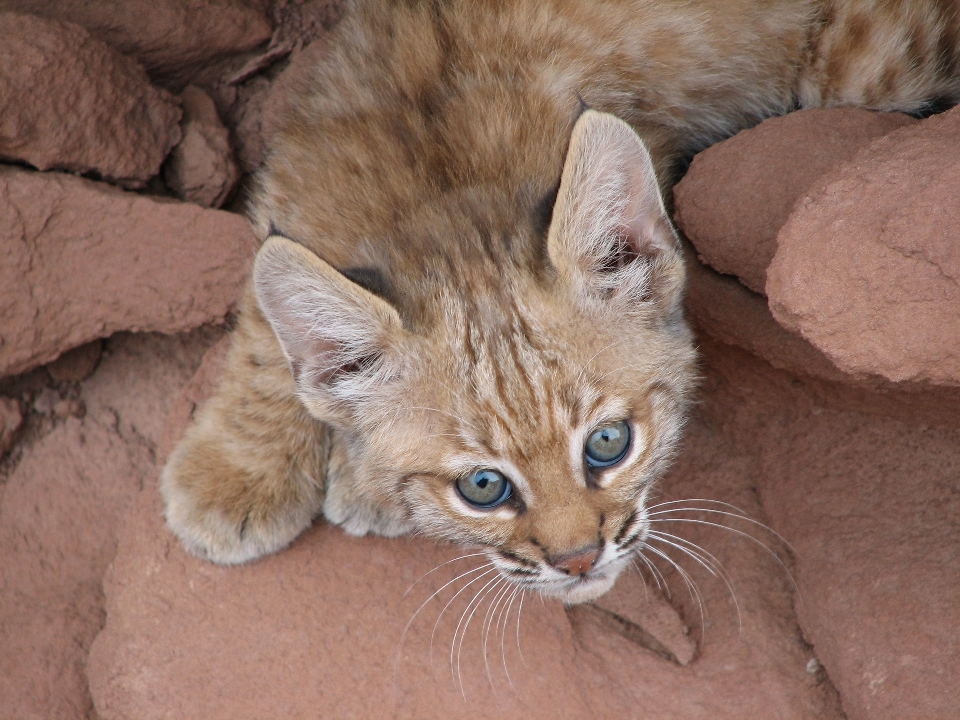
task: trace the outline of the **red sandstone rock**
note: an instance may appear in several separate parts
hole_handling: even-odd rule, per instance
[[[776,367],[801,376],[810,376],[849,383],[851,379],[819,351],[801,337],[785,329],[774,320],[765,298],[749,290],[733,277],[721,274],[699,262],[689,249],[686,253],[688,271],[685,304],[688,315],[703,332],[724,343],[740,347]]]
[[[960,492],[960,417],[956,412],[948,424],[931,417],[884,416],[870,400],[843,411],[817,401],[808,383],[797,384],[744,355],[714,352],[706,345],[704,414],[739,457],[743,474],[757,484],[770,524],[792,544],[799,593],[795,604],[803,631],[838,692],[848,720],[923,720],[955,717],[960,703],[960,653]]]
[[[0,717],[79,720],[93,717],[86,673],[87,651],[104,618],[101,578],[116,549],[116,522],[145,479],[154,476],[153,450],[158,439],[154,434],[180,388],[188,380],[209,340],[206,333],[176,338],[146,335],[111,338],[101,366],[84,386],[83,397],[91,411],[81,420],[71,418],[29,444],[11,475],[0,487],[0,543],[4,556],[0,566]]]
[[[84,380],[93,373],[101,358],[102,350],[102,341],[98,339],[94,341],[68,351],[46,366],[48,372],[54,380],[60,382],[64,381],[75,382]]]
[[[767,268],[776,251],[776,234],[785,222],[796,202],[815,181],[876,139],[898,128],[915,123],[915,119],[899,113],[878,113],[860,109],[846,108],[801,111],[770,119],[698,154],[686,175],[674,189],[675,220],[706,262],[721,273],[738,276],[746,286],[758,293],[764,293]]]
[[[213,102],[208,95],[198,88],[189,86],[182,95],[184,115],[182,126],[183,138],[173,150],[164,168],[164,178],[167,184],[180,198],[205,207],[220,207],[232,193],[240,178],[240,172],[234,160],[228,132],[220,120]]]
[[[250,50],[269,39],[272,31],[262,3],[254,1],[232,0],[97,0],[0,0],[0,9],[21,11],[56,20],[68,21],[85,27],[93,36],[134,57],[155,77],[172,85],[182,83],[200,67],[219,57]]]
[[[783,326],[800,334],[846,372],[856,376],[879,375],[894,382],[911,381],[960,386],[960,250],[955,229],[960,225],[960,108],[884,136],[841,167],[798,205],[777,238],[778,251],[769,269],[766,289],[774,316]]]
[[[40,170],[55,169],[96,173],[127,186],[138,187],[157,174],[166,154],[180,139],[179,121],[181,112],[173,95],[152,86],[142,67],[91,36],[82,27],[4,11],[0,15],[0,94],[0,158],[27,162]]]
[[[19,431],[22,425],[23,418],[19,403],[16,399],[0,397],[0,459],[2,459],[11,448],[16,440]]]
[[[17,373],[54,359],[64,351],[119,330],[179,332],[207,323],[221,321],[234,303],[247,276],[255,244],[246,220],[238,215],[119,191],[103,184],[56,173],[47,174],[0,167],[0,288],[0,376]]]
[[[417,539],[351,538],[321,521],[282,553],[245,566],[224,569],[188,555],[163,524],[159,494],[150,483],[124,526],[119,554],[106,579],[107,625],[92,647],[88,670],[97,712],[102,719],[171,717],[242,718],[309,716],[535,718],[631,716],[639,706],[648,718],[838,718],[833,698],[805,669],[810,657],[793,621],[786,577],[762,550],[722,533],[676,531],[708,545],[735,579],[744,626],[738,631],[736,611],[723,584],[685,563],[699,583],[707,609],[704,628],[695,602],[684,596],[677,574],[663,570],[674,598],[666,609],[626,581],[620,595],[607,599],[612,612],[641,624],[654,617],[648,632],[664,638],[689,665],[684,667],[664,659],[634,639],[635,631],[605,622],[589,610],[566,613],[559,604],[527,596],[517,629],[518,600],[511,607],[494,584],[470,625],[457,670],[449,667],[451,641],[470,598],[492,575],[469,587],[444,611],[445,603],[478,572],[441,589],[445,583],[476,565],[476,558],[442,564],[468,552]],[[726,450],[725,441],[699,425],[690,440],[691,451],[666,490],[673,493],[703,492],[758,512],[756,499],[733,464],[715,459]],[[187,415],[211,382],[218,354],[198,373],[197,387],[187,387],[169,426],[182,429]],[[693,662],[690,641],[678,638],[680,616],[704,642]]]

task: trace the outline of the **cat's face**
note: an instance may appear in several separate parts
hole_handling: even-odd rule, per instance
[[[548,271],[539,274],[504,267],[499,274],[463,268],[476,282],[436,288],[431,322],[419,329],[407,328],[391,304],[361,288],[294,242],[271,237],[258,257],[255,275],[259,299],[291,362],[301,398],[312,413],[340,428],[352,469],[353,497],[369,511],[400,514],[421,533],[482,547],[505,578],[575,604],[605,593],[644,541],[648,526],[645,505],[651,486],[667,466],[679,436],[694,369],[691,339],[680,312],[683,268],[645,148],[630,128],[610,116],[589,112],[575,126],[546,243]]]
[[[482,546],[501,573],[518,584],[576,603],[604,593],[643,542],[647,531],[645,501],[653,483],[666,466],[679,435],[693,365],[687,334],[638,317],[621,314],[618,303],[602,298],[590,309],[568,295],[561,285],[551,292],[520,293],[516,316],[484,328],[453,312],[448,326],[423,345],[422,358],[397,404],[402,416],[374,451],[390,465],[410,469],[397,491],[417,528],[435,536]]]

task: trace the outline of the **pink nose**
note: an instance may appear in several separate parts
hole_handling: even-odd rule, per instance
[[[600,554],[600,547],[593,546],[588,548],[583,548],[570,554],[562,556],[552,561],[551,564],[559,570],[571,576],[580,576],[591,570]]]

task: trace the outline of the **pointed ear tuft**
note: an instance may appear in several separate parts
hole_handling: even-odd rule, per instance
[[[337,403],[357,399],[384,377],[387,364],[384,355],[403,332],[401,318],[394,307],[348,278],[303,246],[282,236],[271,236],[262,244],[255,261],[253,275],[256,294],[260,307],[272,327],[291,366],[301,399],[310,407],[330,412]]]
[[[609,114],[587,109],[575,123],[564,165],[558,196],[548,236],[548,254],[562,279],[579,289],[644,301],[654,300],[665,309],[675,309],[682,293],[684,272],[678,241],[666,213],[651,158],[641,139],[627,123]]]

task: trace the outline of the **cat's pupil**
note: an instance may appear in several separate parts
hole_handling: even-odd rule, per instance
[[[466,477],[459,479],[457,483],[458,490],[464,499],[472,505],[482,508],[491,508],[499,505],[506,501],[512,494],[511,484],[503,474],[495,470],[489,469],[483,469],[475,472]]]
[[[625,456],[629,446],[630,434],[629,427],[626,422],[620,421],[597,428],[588,438],[585,448],[585,458],[590,467],[609,467],[619,462]]]

